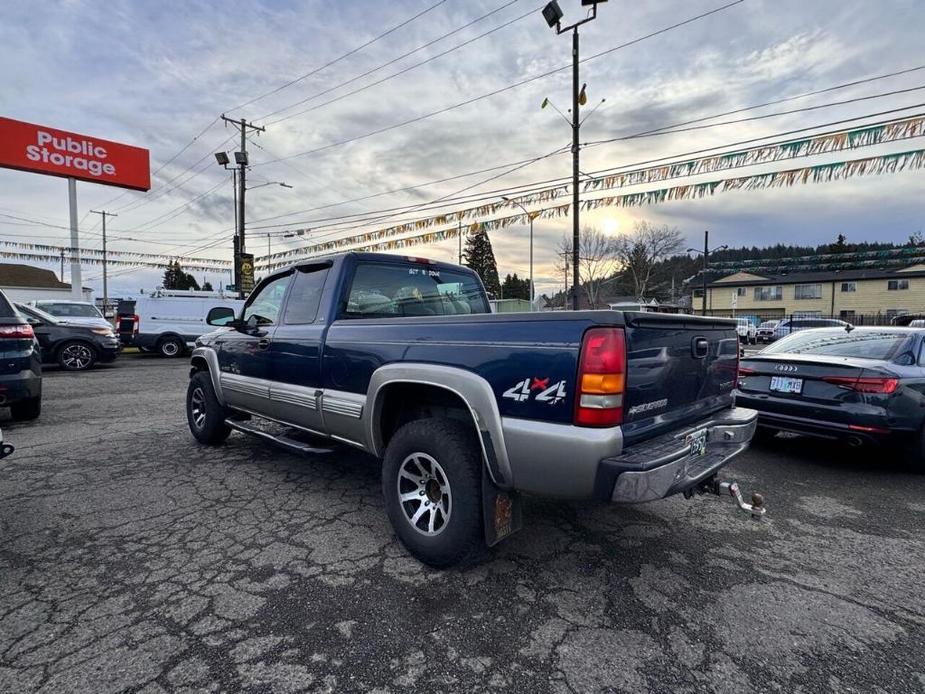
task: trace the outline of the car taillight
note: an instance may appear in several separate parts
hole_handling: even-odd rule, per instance
[[[623,395],[625,387],[626,361],[625,334],[621,328],[593,328],[586,332],[583,340],[580,357],[574,423],[579,426],[602,427],[619,425],[623,419]]]
[[[883,394],[891,394],[895,392],[899,386],[899,380],[895,378],[883,377],[822,377],[823,381],[840,387],[864,393]]]
[[[133,325],[133,335],[138,335],[140,328],[140,316],[136,315],[132,315]]]
[[[31,325],[25,324],[26,325],[0,326],[0,338],[13,339],[34,339],[34,332]]]

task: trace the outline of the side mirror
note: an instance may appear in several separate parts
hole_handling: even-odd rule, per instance
[[[231,307],[221,306],[210,308],[206,320],[208,325],[219,327],[230,326],[235,320],[235,311]]]

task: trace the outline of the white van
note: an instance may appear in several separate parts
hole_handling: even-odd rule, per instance
[[[179,357],[194,345],[196,338],[213,329],[206,324],[206,316],[213,307],[230,306],[237,312],[244,302],[231,295],[218,292],[170,290],[161,289],[149,294],[142,294],[136,297],[119,299],[117,325],[123,346],[134,346],[145,352],[156,351],[167,357]]]

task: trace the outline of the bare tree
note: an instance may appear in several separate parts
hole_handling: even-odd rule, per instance
[[[598,229],[593,227],[584,227],[581,232],[579,254],[579,274],[582,287],[591,308],[597,308],[603,282],[608,277],[614,274],[618,267],[618,257],[614,240],[606,235]],[[572,239],[568,236],[564,236],[559,245],[559,251],[571,259]]]
[[[615,242],[615,255],[621,268],[633,281],[635,298],[644,299],[650,287],[649,283],[653,269],[658,262],[679,252],[683,246],[683,237],[679,229],[665,225],[657,226],[645,221],[639,221],[634,224],[632,232],[621,236]]]

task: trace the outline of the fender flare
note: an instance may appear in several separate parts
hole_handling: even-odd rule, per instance
[[[223,406],[225,405],[225,400],[222,392],[220,378],[220,373],[217,354],[214,350],[208,347],[195,347],[192,353],[191,360],[191,376],[196,371],[206,370],[209,373],[218,402]]]
[[[432,364],[403,362],[383,366],[377,369],[371,377],[367,392],[367,408],[366,435],[370,451],[380,459],[385,451],[379,426],[382,417],[383,391],[386,386],[400,383],[426,385],[447,391],[457,396],[467,406],[478,433],[484,463],[493,482],[502,489],[511,489],[515,485],[505,445],[500,413],[492,386],[483,378],[472,372],[458,368]]]

